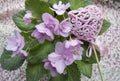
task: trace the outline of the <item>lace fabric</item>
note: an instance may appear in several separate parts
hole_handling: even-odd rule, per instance
[[[97,38],[99,40],[108,47],[108,54],[105,54],[104,57],[102,57],[100,64],[105,81],[120,81],[120,9],[119,7],[120,3],[116,2],[113,4],[112,0],[104,0],[104,3],[103,0],[94,0],[95,4],[96,4],[101,8],[103,9],[104,14],[104,18],[110,22],[111,24],[110,28],[102,35]],[[0,56],[6,44],[6,39],[9,35],[10,36],[14,34],[12,33],[15,27],[16,27],[12,20],[12,15],[22,9],[24,9],[24,0],[5,0],[1,0],[0,3],[0,22],[0,44],[1,48],[0,49]],[[22,67],[19,69],[15,71],[12,71],[10,72],[2,69],[0,65],[0,81],[26,81],[25,75],[26,63],[24,63]],[[83,75],[82,76],[82,81],[101,81],[97,66],[95,63],[93,66],[92,76],[91,79],[89,79]],[[47,79],[46,78],[42,78],[44,79],[40,81],[47,81]],[[100,3],[102,4],[97,4]],[[107,5],[109,6],[106,6]]]

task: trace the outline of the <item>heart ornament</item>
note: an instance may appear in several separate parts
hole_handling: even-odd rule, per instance
[[[73,35],[74,35],[79,39],[84,40],[90,42],[94,42],[96,37],[100,31],[100,30],[102,26],[103,20],[102,10],[98,7],[94,5],[90,5],[88,6],[84,7],[86,8],[80,8],[77,10],[73,10],[68,13],[69,18],[71,23],[72,23],[73,27],[72,25],[72,29],[71,31]]]

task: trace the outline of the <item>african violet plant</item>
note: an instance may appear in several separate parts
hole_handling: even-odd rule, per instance
[[[49,81],[80,81],[81,76],[80,75],[82,74],[90,78],[92,74],[92,65],[95,63],[99,64],[98,65],[98,69],[99,69],[102,80],[103,81],[102,72],[101,74],[99,63],[101,54],[103,54],[105,50],[103,46],[104,45],[101,45],[100,41],[96,41],[96,36],[100,35],[106,31],[109,27],[110,23],[103,19],[103,15],[102,10],[98,7],[94,5],[91,5],[91,1],[89,0],[61,0],[63,1],[55,0],[49,0],[48,2],[41,0],[26,0],[25,3],[25,10],[22,10],[14,15],[13,16],[13,20],[18,28],[22,31],[20,33],[16,28],[14,32],[15,36],[16,37],[8,37],[8,43],[5,48],[2,55],[0,60],[2,68],[6,69],[7,70],[15,70],[21,67],[22,65],[25,61],[27,62],[26,73],[26,77],[27,81],[37,81],[41,79],[43,77],[48,77]]]

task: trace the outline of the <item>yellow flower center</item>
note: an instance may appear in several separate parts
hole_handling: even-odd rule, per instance
[[[63,59],[66,60],[66,56],[64,55],[63,54]]]
[[[79,54],[78,53],[78,49],[75,49],[74,52],[75,55]]]

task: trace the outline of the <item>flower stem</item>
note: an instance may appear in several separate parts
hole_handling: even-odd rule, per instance
[[[69,37],[70,40],[72,40],[71,34]]]
[[[63,13],[63,17],[65,20],[65,15]]]
[[[92,45],[95,56],[97,63],[98,68],[100,75],[102,81],[104,81],[103,77],[100,66],[97,54],[96,50],[94,46],[95,45]]]

